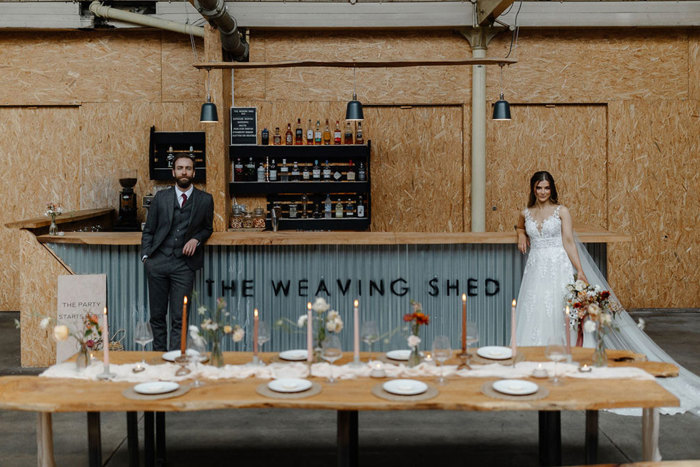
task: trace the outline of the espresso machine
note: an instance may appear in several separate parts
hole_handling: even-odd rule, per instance
[[[136,170],[123,173],[119,181],[122,188],[119,195],[119,211],[117,220],[114,226],[114,231],[140,231],[141,227],[137,217],[137,199],[133,189],[137,181],[136,174]]]

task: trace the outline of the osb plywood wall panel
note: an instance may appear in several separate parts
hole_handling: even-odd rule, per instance
[[[201,104],[206,95],[205,87],[206,71],[197,69],[192,66],[195,61],[204,61],[204,53],[203,40],[195,37],[195,51],[193,52],[190,37],[163,31],[161,35],[162,52],[161,56],[162,76],[162,102],[169,102],[196,101]],[[194,58],[197,53],[197,60]]]
[[[510,107],[514,118],[509,122],[497,122],[487,119],[487,138],[486,231],[512,231],[519,213],[527,204],[530,177],[537,171],[546,170],[552,174],[556,183],[560,202],[570,209],[575,223],[599,229],[607,229],[606,118],[606,107],[602,105],[537,106],[527,105]]]
[[[17,231],[5,228],[4,223],[44,215],[47,202],[60,202],[66,210],[79,209],[78,183],[80,172],[79,160],[75,156],[79,139],[77,106],[57,108],[0,108],[0,133],[3,143],[0,147],[0,160],[6,173],[12,175],[0,187],[0,199],[2,203],[0,214],[0,253],[4,266],[0,270],[0,310],[19,310],[19,256]]]
[[[700,31],[696,30],[689,33],[689,46],[688,50],[689,60],[689,99],[700,100]]]
[[[611,126],[609,147],[610,205],[609,218],[611,230],[631,234],[634,242],[611,245],[609,249],[609,271],[612,286],[625,305],[648,307],[700,307],[698,296],[700,253],[700,190],[700,103],[696,100],[683,102],[669,101],[635,101],[612,103],[609,107]]]
[[[551,102],[597,102],[602,103],[615,100],[638,98],[684,99],[688,97],[688,37],[686,32],[675,30],[611,30],[570,31],[556,30],[543,32],[530,30],[520,30],[517,52],[518,63],[504,69],[504,89],[506,97],[510,102],[546,103]],[[499,35],[489,46],[488,56],[506,56],[510,43],[510,35]],[[499,67],[487,67],[487,96],[497,97],[499,92]]]
[[[20,290],[21,311],[20,315],[21,325],[21,366],[32,366],[37,367],[48,366],[55,363],[55,342],[50,334],[50,330],[41,329],[39,323],[42,317],[49,317],[56,318],[56,307],[57,276],[70,273],[49,253],[47,249],[38,242],[33,234],[27,231],[18,232],[23,273]]]
[[[371,183],[372,203],[372,231],[395,231],[456,232],[463,231],[464,165],[462,138],[460,129],[463,119],[461,106],[443,107],[420,107],[406,108],[388,107],[366,108],[364,112],[368,130],[372,137]]]

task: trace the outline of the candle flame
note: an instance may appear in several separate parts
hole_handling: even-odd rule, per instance
[[[184,304],[186,305],[188,302],[187,296],[185,296],[184,299]]]
[[[254,309],[254,317],[257,318],[258,316],[258,309],[256,309],[258,308]]]
[[[462,294],[462,301],[465,302],[466,302],[467,298],[466,294]]]
[[[359,302],[356,298],[356,300],[354,300],[354,307],[358,307],[359,306]]]
[[[516,299],[513,299],[512,304],[513,307],[517,306],[516,305]]]
[[[106,315],[107,315],[107,307],[104,307],[103,313]]]
[[[568,305],[566,305],[565,310],[565,312],[566,316],[570,316],[570,309]]]
[[[312,309],[312,305],[311,302],[308,302],[307,305],[307,309],[310,310]]]

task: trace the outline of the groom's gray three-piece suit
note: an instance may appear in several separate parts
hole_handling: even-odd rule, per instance
[[[150,321],[154,337],[153,348],[157,351],[173,350],[180,348],[180,334],[182,327],[182,309],[184,296],[188,296],[188,311],[192,305],[191,294],[193,286],[195,271],[203,267],[204,253],[204,244],[213,232],[213,199],[210,194],[195,188],[190,196],[181,207],[174,186],[158,192],[152,200],[143,232],[141,245],[142,255],[146,257],[144,264],[148,280],[150,315]],[[191,239],[195,239],[199,242],[192,256],[183,255],[183,247]],[[169,346],[167,340],[167,318],[169,304],[171,329]]]

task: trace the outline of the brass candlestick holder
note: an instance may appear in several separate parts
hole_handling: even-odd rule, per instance
[[[176,371],[175,376],[183,376],[188,374],[192,372],[191,371],[188,367],[187,369],[187,364],[189,361],[187,355],[180,355],[173,360],[180,365],[180,368]]]
[[[456,355],[463,362],[458,366],[458,370],[462,369],[466,369],[470,370],[472,369],[469,363],[471,361],[471,357],[469,353],[468,349]]]

